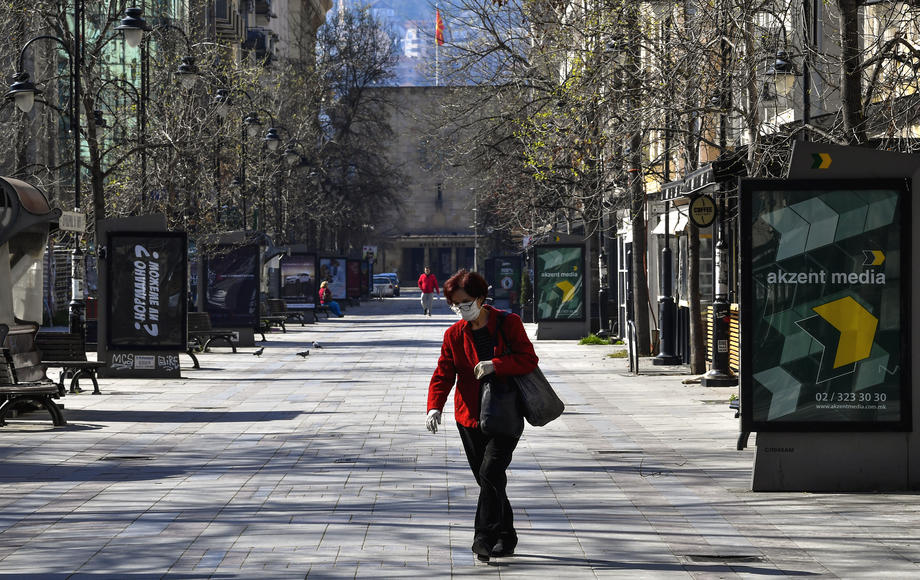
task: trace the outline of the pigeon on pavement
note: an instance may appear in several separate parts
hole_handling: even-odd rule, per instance
[[[254,356],[261,357],[262,354],[264,350],[264,347],[259,348],[259,349],[252,353]]]
[[[302,357],[305,358],[311,353],[309,352],[311,351],[307,350],[305,351],[304,351],[296,353],[297,355]]]
[[[319,349],[323,348],[318,342],[314,341],[312,344],[313,347]]]

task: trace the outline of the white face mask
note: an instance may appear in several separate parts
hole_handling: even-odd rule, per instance
[[[462,303],[452,305],[451,309],[465,321],[470,322],[477,319],[480,315],[481,309],[480,305],[475,300],[470,302]]]

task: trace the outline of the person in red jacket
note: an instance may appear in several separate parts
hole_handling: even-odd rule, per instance
[[[444,284],[444,295],[450,306],[462,319],[448,328],[444,335],[440,356],[429,385],[426,427],[436,434],[444,405],[455,383],[454,414],[468,461],[480,490],[475,520],[472,550],[481,560],[513,555],[518,539],[513,523],[513,512],[506,493],[506,470],[519,439],[511,437],[491,437],[479,430],[480,396],[480,379],[494,373],[497,377],[526,374],[537,368],[538,359],[520,318],[514,314],[506,314],[485,303],[489,285],[481,275],[464,269],[459,271]],[[502,333],[496,331],[500,321]]]
[[[421,302],[424,315],[431,316],[431,308],[434,295],[440,291],[436,277],[432,274],[429,267],[425,265],[424,271],[420,276],[418,280],[418,286],[421,291]]]

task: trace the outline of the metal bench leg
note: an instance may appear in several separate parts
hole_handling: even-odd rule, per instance
[[[61,411],[50,396],[45,396],[40,398],[40,404],[50,413],[52,420],[54,426],[66,426],[67,423]]]
[[[70,393],[78,393],[83,392],[79,385],[79,378],[83,373],[82,369],[77,371],[73,372],[71,379],[70,386]]]
[[[187,353],[191,358],[195,369],[200,369],[200,365],[198,360],[193,351],[193,348],[190,347],[187,351]]]
[[[92,369],[87,373],[93,384],[94,389],[93,390],[93,395],[102,395],[98,384],[97,377],[96,369]]]
[[[65,369],[62,368],[59,376],[58,387],[59,394],[62,396],[65,395],[64,381],[65,379]]]

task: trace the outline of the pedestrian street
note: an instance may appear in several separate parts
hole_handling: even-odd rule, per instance
[[[574,341],[534,341],[543,370],[566,404],[566,414],[543,428],[526,427],[510,468],[508,491],[520,540],[515,556],[479,563],[470,550],[478,489],[467,465],[448,401],[440,431],[433,435],[425,430],[427,386],[439,353],[443,331],[457,319],[439,299],[430,318],[422,315],[418,293],[405,289],[402,297],[364,302],[338,317],[267,334],[268,340],[234,354],[219,346],[199,356],[202,368],[196,371],[183,353],[183,379],[101,379],[102,395],[68,395],[61,400],[68,426],[53,429],[44,412],[23,415],[0,428],[0,578],[259,578],[756,578],[760,577],[913,578],[920,576],[919,497],[913,494],[751,493],[750,475],[756,436],[746,451],[735,450],[739,424],[727,403],[734,389],[687,384],[687,367],[655,367],[643,359],[638,377],[628,373],[626,359],[606,356],[624,347],[579,345]]]

